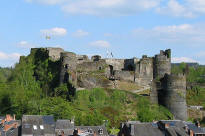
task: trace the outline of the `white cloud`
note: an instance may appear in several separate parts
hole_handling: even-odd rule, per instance
[[[191,18],[189,17],[194,17],[193,13],[186,8],[185,5],[181,5],[177,0],[169,0],[166,6],[157,8],[157,10],[156,10],[158,13],[172,16],[181,17],[181,16]]]
[[[205,13],[205,1],[203,0],[187,0],[187,3],[189,4],[187,4],[189,8],[195,12],[201,13]]]
[[[110,47],[110,43],[106,41],[102,40],[98,40],[98,41],[91,42],[90,45],[93,46],[98,47],[109,48]]]
[[[187,62],[188,63],[189,62],[190,63],[197,62],[197,61],[191,58],[185,57],[173,57],[172,59],[172,63],[176,63]]]
[[[77,37],[84,37],[89,35],[89,32],[84,31],[80,29],[78,30],[72,34],[72,36]]]
[[[13,53],[9,54],[2,52],[0,52],[0,60],[18,60],[21,55],[17,53]]]
[[[46,29],[40,30],[40,31],[43,35],[56,36],[65,36],[67,34],[67,30],[64,28],[54,27],[56,28]]]
[[[101,16],[120,16],[136,14],[142,11],[151,9],[159,5],[160,1],[160,0],[118,0],[81,0],[75,1],[77,0],[71,0],[70,2],[66,4],[62,7],[63,11],[64,11],[70,14],[83,14]]]
[[[17,45],[18,47],[25,48],[34,48],[36,46],[26,41],[20,41]]]
[[[34,2],[43,4],[54,5],[59,5],[63,11],[64,11],[69,14],[84,14],[88,15],[107,16],[113,16],[117,15],[118,16],[127,15],[136,14],[142,11],[151,9],[157,7],[160,3],[161,0],[24,0],[31,3]]]
[[[195,25],[187,24],[183,24],[181,25],[162,26],[157,26],[150,29],[139,28],[134,30],[133,33],[135,36],[136,37],[143,39],[159,40],[164,42],[181,43],[185,43],[188,45],[195,44],[204,44],[205,42],[205,25],[203,24],[193,24]]]
[[[203,0],[151,0],[25,0],[26,2],[33,3],[37,3],[51,5],[57,5],[65,12],[69,14],[84,14],[88,15],[105,16],[118,16],[131,15],[135,15],[143,11],[146,11],[152,9],[156,10],[157,13],[164,15],[166,15],[178,17],[184,17],[191,18],[199,15],[203,15],[204,12],[205,14],[205,1]]]
[[[173,16],[178,17],[183,17],[190,18],[195,17],[201,15],[203,15],[205,12],[205,1],[203,0],[184,0],[184,2],[183,2],[179,0],[170,0],[166,3],[168,4],[165,6],[158,7],[156,11],[161,14]]]
[[[29,3],[35,2],[43,4],[53,5],[57,4],[61,4],[67,1],[68,0],[24,0]]]

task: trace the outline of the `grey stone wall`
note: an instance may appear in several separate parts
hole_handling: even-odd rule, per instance
[[[158,95],[158,91],[160,91],[162,89],[161,84],[161,82],[156,80],[153,80],[151,85],[150,98],[151,103],[156,104],[158,104],[159,99],[158,101],[159,96]]]
[[[106,62],[104,61],[106,60],[98,60],[100,61],[88,62],[84,62],[80,64],[77,65],[77,71],[81,72],[85,72],[85,71],[89,72],[94,71],[100,71],[105,70],[105,69],[107,66]]]
[[[49,47],[45,49],[49,52],[48,53],[49,56],[52,60],[56,61],[60,59],[60,54],[65,51],[61,48],[51,48]]]
[[[153,59],[148,57],[144,57],[136,64],[135,68],[136,66],[135,75],[135,82],[140,85],[146,86],[147,85],[151,85],[151,83],[153,79]]]
[[[79,55],[75,56],[77,57],[77,64],[81,64],[85,62],[89,62],[90,61],[87,55]]]
[[[104,59],[107,65],[109,65],[113,66],[113,70],[120,70],[124,69],[124,59]]]
[[[121,71],[117,70],[113,72],[115,73],[115,79],[120,80],[126,81],[130,81],[134,82],[134,72],[132,71]]]

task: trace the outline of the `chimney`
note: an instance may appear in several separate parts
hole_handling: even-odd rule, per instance
[[[94,136],[97,136],[96,132],[94,132]]]
[[[169,128],[170,125],[167,123],[165,124],[165,128]]]
[[[192,130],[190,130],[190,136],[194,136],[194,134]]]

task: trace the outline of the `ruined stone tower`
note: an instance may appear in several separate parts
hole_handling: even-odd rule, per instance
[[[74,85],[76,85],[76,80],[77,82],[76,75],[76,70],[75,72],[76,66],[76,60],[77,62],[76,54],[71,52],[62,52],[60,56],[61,56],[60,60],[61,60],[60,78],[60,84],[65,83],[69,82],[68,81]]]
[[[153,75],[154,79],[159,78],[157,79],[163,78],[166,73],[169,74],[171,73],[171,49],[169,49],[164,51],[162,50],[161,49],[160,54],[156,55],[155,54],[153,65],[154,66],[153,69],[154,67],[153,71],[154,69]]]
[[[168,75],[170,74],[165,74],[165,75],[162,82],[164,100],[161,104],[168,108],[175,117],[176,119],[185,120],[187,119],[187,112],[186,95],[186,78],[185,74],[174,74]]]
[[[150,99],[152,103],[156,104],[160,104],[162,97],[163,99],[163,94],[161,94],[163,87],[162,89],[162,85],[161,81],[164,76],[166,73],[169,74],[171,73],[171,50],[169,49],[164,51],[162,50],[161,49],[160,54],[155,55],[155,57],[153,57],[153,78],[151,86]]]
[[[164,106],[167,107],[174,116],[176,119],[185,120],[187,119],[187,113],[186,94],[186,78],[185,74],[172,74],[171,71],[171,50],[169,49],[164,51],[160,51],[160,54],[156,55],[155,55],[153,63],[153,72],[154,70],[153,77],[154,77],[152,83],[150,97],[151,102],[155,104],[159,104]]]

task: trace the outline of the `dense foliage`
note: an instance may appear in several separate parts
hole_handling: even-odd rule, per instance
[[[59,61],[54,62],[49,59],[44,49],[32,51],[30,55],[26,57],[21,57],[20,63],[16,65],[14,69],[0,69],[0,78],[2,82],[0,84],[0,115],[11,114],[16,114],[18,119],[24,114],[47,115],[54,115],[55,119],[70,119],[75,118],[75,123],[78,125],[99,125],[106,124],[110,128],[114,127],[118,128],[121,121],[131,120],[150,121],[164,119],[171,119],[172,116],[168,110],[163,107],[156,105],[152,105],[146,97],[141,96],[124,91],[107,89],[103,89],[95,88],[97,89],[78,91],[77,93],[73,93],[69,88],[69,83],[60,85],[58,84],[59,74]]]

